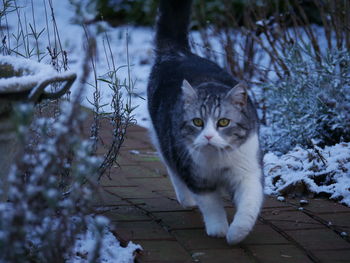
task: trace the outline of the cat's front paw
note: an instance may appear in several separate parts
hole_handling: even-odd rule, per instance
[[[186,196],[177,196],[178,202],[185,208],[191,208],[196,206],[197,204],[195,200],[192,196],[188,195]]]
[[[227,233],[226,238],[227,242],[231,245],[234,245],[239,243],[244,239],[245,239],[247,235],[248,235],[252,228],[251,226],[247,225],[243,225],[232,223],[229,228]]]
[[[208,236],[215,237],[225,237],[227,233],[228,229],[228,223],[226,222],[217,222],[215,223],[207,224],[206,227],[206,231]]]

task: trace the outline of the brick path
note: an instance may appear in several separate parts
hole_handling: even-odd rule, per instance
[[[145,129],[135,126],[128,130],[128,137],[121,152],[119,160],[120,167],[112,169],[111,180],[106,177],[102,179],[103,191],[103,199],[97,202],[97,206],[103,209],[106,216],[110,218],[115,226],[117,235],[126,241],[130,240],[141,245],[144,250],[142,254],[136,258],[138,262],[160,262],[164,263],[187,262],[213,262],[218,263],[237,262],[241,263],[254,262],[278,263],[283,262],[299,263],[310,262],[350,262],[350,208],[324,199],[311,199],[308,204],[301,207],[298,199],[288,199],[284,202],[277,201],[275,197],[266,197],[265,204],[258,221],[253,231],[244,242],[237,246],[231,247],[227,245],[224,239],[211,238],[206,236],[202,219],[198,209],[184,209],[177,202],[170,181],[167,177],[165,169],[157,157],[154,149],[150,143]],[[231,220],[235,209],[227,202],[226,209]]]

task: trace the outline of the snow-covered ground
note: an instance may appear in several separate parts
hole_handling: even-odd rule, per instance
[[[100,262],[109,263],[130,263],[134,262],[135,254],[137,250],[142,250],[141,246],[137,245],[132,242],[128,243],[127,247],[122,247],[119,242],[116,238],[108,229],[103,229],[103,237],[101,241],[100,258]],[[96,231],[94,224],[89,224],[87,231],[83,234],[79,235],[77,239],[71,255],[65,263],[86,263],[91,262],[92,256],[92,252],[96,246],[96,242],[100,238],[95,235],[98,235],[98,231]],[[101,217],[100,220],[105,221],[105,217]],[[105,225],[106,221],[101,224]]]
[[[264,156],[265,172],[266,177],[265,182],[266,183],[265,190],[266,194],[277,194],[302,196],[310,194],[325,194],[331,198],[350,206],[350,143],[340,143],[330,147],[326,147],[323,149],[316,147],[313,149],[304,149],[300,147],[295,148],[286,154],[281,156],[277,156],[272,153],[268,153]]]

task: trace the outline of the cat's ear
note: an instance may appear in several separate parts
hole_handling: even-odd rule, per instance
[[[190,84],[186,79],[184,79],[182,85],[182,90],[184,97],[185,101],[190,101],[197,98],[197,94],[196,92]]]
[[[237,105],[241,108],[243,108],[247,103],[248,96],[247,91],[247,87],[245,83],[244,82],[240,82],[229,91],[226,96],[233,104]]]

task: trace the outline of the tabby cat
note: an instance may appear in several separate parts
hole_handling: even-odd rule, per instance
[[[152,122],[151,133],[154,143],[166,166],[178,200],[185,207],[198,206],[203,216],[207,234],[214,237],[226,237],[228,244],[236,244],[243,240],[253,228],[263,202],[263,177],[261,157],[258,135],[258,120],[255,109],[247,94],[247,88],[245,84],[238,81],[215,63],[191,53],[188,38],[189,25],[192,0],[160,0],[156,30],[155,46],[156,58],[150,75],[148,87],[148,107]],[[222,194],[225,190],[229,194],[236,207],[236,213],[230,226],[223,205]]]

